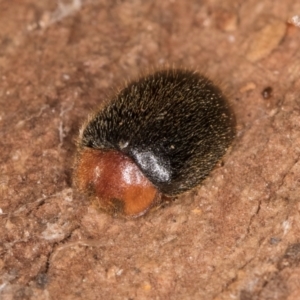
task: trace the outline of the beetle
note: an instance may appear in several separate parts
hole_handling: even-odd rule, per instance
[[[78,141],[78,149],[76,157],[74,176],[74,184],[79,192],[86,194],[98,207],[113,214],[121,214],[131,217],[136,217],[145,214],[149,209],[162,203],[166,198],[175,196],[194,188],[205,179],[230,146],[235,136],[235,117],[230,105],[222,91],[211,80],[197,72],[184,69],[171,68],[157,71],[133,81],[128,84],[107,104],[98,111],[90,116],[81,129]]]

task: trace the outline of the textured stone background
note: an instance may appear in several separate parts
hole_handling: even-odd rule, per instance
[[[300,2],[295,0],[279,1],[264,0],[234,1],[209,0],[203,1],[144,1],[78,0],[62,2],[47,0],[0,0],[0,263],[0,299],[290,299],[300,299],[300,116],[300,28],[286,24],[290,18],[300,13]],[[72,191],[71,178],[75,139],[81,122],[90,111],[108,98],[120,83],[152,68],[168,64],[189,67],[207,72],[211,77],[222,82],[229,92],[238,122],[238,135],[231,152],[225,157],[223,162],[199,188],[180,197],[172,204],[136,220],[115,219],[97,211]],[[264,99],[261,93],[268,85],[273,88],[272,97]]]

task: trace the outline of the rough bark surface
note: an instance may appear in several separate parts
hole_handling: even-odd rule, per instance
[[[264,0],[236,1],[209,0],[205,1],[111,1],[75,0],[66,2],[27,0],[1,1],[0,6],[0,271],[0,299],[290,299],[299,299],[300,291],[300,97],[300,28],[286,22],[300,12],[300,2],[295,0],[279,1]],[[153,68],[172,64],[202,71],[222,84],[228,92],[238,123],[238,135],[231,151],[199,188],[181,196],[173,203],[138,219],[130,220],[118,219],[99,212],[72,191],[71,178],[76,137],[81,123],[90,111],[108,99],[125,79],[130,79]],[[261,95],[266,87],[272,87],[273,93]]]

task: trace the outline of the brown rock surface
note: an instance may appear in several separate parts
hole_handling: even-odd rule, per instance
[[[0,299],[7,299],[300,299],[300,93],[300,28],[285,23],[300,11],[300,3],[292,0],[274,2],[270,0],[228,1],[109,1],[75,0],[61,3],[56,7],[56,1],[12,0],[0,2],[0,259]],[[199,188],[180,197],[171,205],[134,220],[117,219],[97,212],[73,191],[71,185],[72,162],[75,149],[74,143],[80,124],[88,113],[105,99],[119,83],[150,68],[166,64],[174,64],[207,71],[213,78],[221,79],[230,91],[232,104],[238,119],[238,135],[232,150],[224,159],[224,165],[217,168]],[[268,86],[274,88],[271,97],[265,100],[260,93]]]

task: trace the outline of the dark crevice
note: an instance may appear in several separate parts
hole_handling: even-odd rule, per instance
[[[247,237],[250,233],[251,226],[252,224],[254,219],[259,213],[261,208],[262,200],[258,200],[258,205],[256,211],[250,218],[249,223],[247,227]]]

